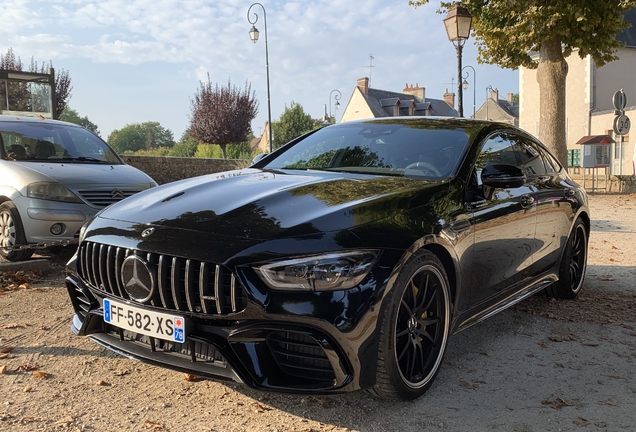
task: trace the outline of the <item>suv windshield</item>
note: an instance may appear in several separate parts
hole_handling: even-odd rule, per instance
[[[43,123],[27,121],[2,121],[0,125],[0,144],[3,150],[2,157],[20,161],[75,162],[88,163],[122,164],[121,160],[113,150],[102,140],[92,133],[82,128],[63,124]]]

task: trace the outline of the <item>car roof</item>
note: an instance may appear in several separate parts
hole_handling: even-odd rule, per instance
[[[19,121],[29,123],[38,123],[53,124],[70,126],[75,127],[82,127],[71,123],[58,120],[54,120],[36,117],[25,116],[7,115],[0,115],[0,123],[5,122],[15,121]]]

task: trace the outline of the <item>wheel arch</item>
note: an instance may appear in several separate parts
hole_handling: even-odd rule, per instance
[[[458,284],[457,277],[456,265],[455,261],[447,249],[443,246],[437,243],[430,243],[423,246],[422,248],[430,251],[439,259],[443,266],[448,279],[451,297],[451,305],[453,309],[456,302],[457,288]]]

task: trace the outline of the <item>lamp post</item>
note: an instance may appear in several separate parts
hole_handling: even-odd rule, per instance
[[[490,85],[489,84],[486,88],[486,120],[489,120],[488,108],[489,104],[489,99],[490,97],[488,92],[493,90],[493,87]]]
[[[448,12],[446,18],[443,20],[449,40],[452,42],[456,49],[457,57],[458,94],[458,112],[460,117],[463,117],[463,102],[462,79],[462,52],[465,41],[469,38],[472,22],[472,15],[459,2],[455,2],[452,7]]]
[[[254,20],[250,20],[250,12],[252,8],[257,5],[261,7],[263,11],[265,34],[265,50],[266,60],[267,92],[268,114],[268,145],[270,154],[273,150],[272,133],[271,111],[270,94],[268,48],[267,31],[266,12],[264,6],[260,3],[256,2],[251,5],[248,10],[247,15],[248,22],[253,25],[249,32],[250,38],[255,44],[258,40],[259,36],[259,32],[255,25],[258,20],[258,15],[254,12]]]
[[[337,92],[337,95],[334,96],[335,104],[335,110],[337,114],[337,109],[339,109],[340,105],[339,101],[341,97],[341,93],[339,90],[335,89],[330,92],[329,101],[329,113],[330,119],[332,118],[331,107],[331,97],[334,92]],[[334,117],[334,121],[335,123],[335,119]]]
[[[473,69],[472,70],[473,74],[473,118],[475,118],[476,112],[476,73],[475,68],[469,65],[465,65],[462,69],[462,71],[467,68]],[[469,75],[469,71],[466,71],[466,76],[462,76],[463,80],[462,84],[463,90],[467,90],[469,86],[467,79]]]

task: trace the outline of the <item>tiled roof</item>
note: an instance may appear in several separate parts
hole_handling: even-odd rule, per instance
[[[435,116],[439,116],[454,117],[458,116],[457,111],[450,106],[446,101],[437,99],[427,98],[423,101],[419,100],[415,95],[408,94],[369,88],[368,95],[365,95],[365,99],[375,117],[382,117],[393,116],[393,107],[398,99],[403,106],[410,101],[415,102],[415,110],[417,115],[422,115],[423,110],[431,109],[430,115]]]

